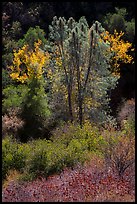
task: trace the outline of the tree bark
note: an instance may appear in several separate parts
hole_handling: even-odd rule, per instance
[[[78,41],[74,41],[74,45],[76,52],[76,62],[77,76],[78,90],[78,101],[79,115],[79,122],[81,129],[83,125],[83,109],[82,105],[83,107],[82,92],[81,79],[79,63],[79,58],[77,52],[78,52],[80,48],[79,49],[79,45]]]
[[[73,115],[72,106],[71,93],[71,88],[69,84],[68,87],[68,102],[69,110],[69,114],[71,122],[73,121]]]
[[[63,67],[65,74],[66,81],[67,87],[68,97],[68,101],[69,115],[71,122],[73,121],[73,117],[72,102],[72,98],[71,97],[72,93],[72,89],[71,84],[68,77],[67,71],[65,65],[64,57],[63,42],[61,44],[61,49],[59,45],[59,50],[62,57]]]

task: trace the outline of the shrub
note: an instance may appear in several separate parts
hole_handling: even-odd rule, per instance
[[[26,144],[22,144],[18,143],[10,137],[6,137],[3,141],[2,146],[2,176],[4,180],[7,177],[10,170],[16,170],[20,172],[25,172],[22,176],[23,181],[24,180],[31,180],[38,176],[42,176],[47,177],[52,174],[61,172],[64,168],[65,167],[73,167],[79,163],[83,163],[84,162],[86,158],[87,148],[87,141],[83,139],[80,140],[76,139],[71,140],[71,141],[67,147],[65,145],[58,141],[59,142],[52,142],[45,139],[34,140]]]
[[[34,154],[31,159],[29,166],[29,173],[35,176],[40,175],[46,176],[47,174],[47,168],[46,170],[47,164],[47,157],[46,153],[47,154],[46,150],[44,151],[45,150],[41,148],[34,152]]]
[[[61,144],[56,144],[46,140],[37,140],[32,144],[31,142],[31,145],[33,145],[33,150],[29,160],[28,161],[28,170],[29,174],[31,174],[35,177],[39,175],[42,175],[46,177],[51,174],[54,173],[59,172],[63,169],[64,165],[64,146]]]
[[[31,146],[33,146],[33,148],[32,152],[30,156],[30,159],[28,161],[28,172],[34,176],[34,177],[38,175],[42,175],[46,177],[48,172],[48,161],[47,157],[48,153],[50,154],[49,150],[48,152],[50,145],[51,147],[51,145],[50,141],[44,140],[39,140],[41,139],[37,140],[36,140],[30,143]]]
[[[68,146],[70,142],[74,139],[77,139],[78,141],[83,140],[87,146],[87,148],[91,151],[96,149],[96,141],[99,136],[99,129],[91,124],[92,123],[85,123],[81,129],[80,125],[73,123],[68,123],[70,122],[66,123],[65,123],[61,126],[55,129],[52,133],[51,141],[60,141],[67,146]]]
[[[10,142],[11,142],[10,138],[7,138],[3,140],[2,143],[2,179],[5,179],[11,166],[12,160],[12,154],[10,152]]]
[[[124,125],[124,121],[127,120],[130,124],[130,126],[132,130],[135,129],[135,101],[132,97],[132,99],[122,102],[121,106],[119,107],[118,114],[118,118],[117,116],[118,121],[123,128]]]
[[[2,92],[3,92],[4,99],[3,97],[2,104],[2,112],[3,114],[8,113],[10,109],[12,109],[21,108],[24,100],[25,98],[25,96],[28,91],[28,87],[25,85],[20,85],[16,86],[12,85],[7,86]]]
[[[126,133],[128,132],[122,131],[116,131],[112,130],[110,131],[106,130],[102,133],[103,141],[102,145],[99,144],[100,148],[100,150],[103,154],[106,162],[106,165],[109,166],[114,167],[114,169],[118,172],[119,176],[123,176],[125,170],[133,165],[135,161],[135,141],[134,137],[129,137],[131,136]]]
[[[122,136],[121,138],[120,136],[118,143],[114,149],[113,148],[111,159],[112,164],[115,168],[117,171],[119,175],[119,176],[123,176],[124,172],[128,169],[127,168],[133,167],[132,166],[135,162],[135,142],[133,138],[132,139],[124,136]]]
[[[27,146],[28,145],[23,145],[18,143],[11,137],[6,137],[6,138],[2,140],[2,179],[5,179],[8,174],[9,170],[14,169],[20,171],[21,171],[25,168],[26,162],[26,160],[28,156],[29,150]]]
[[[45,140],[35,140],[37,141],[31,143],[31,146],[33,146],[31,155],[30,156],[27,163],[28,169],[28,174],[32,175],[32,177],[43,176],[47,177],[52,174],[61,172],[65,167],[73,167],[79,163],[83,163],[86,159],[85,155],[86,155],[87,146],[86,145],[86,141],[82,140],[78,141],[77,139],[73,139],[69,144],[67,147],[61,142],[53,142]]]
[[[12,163],[13,161],[12,167],[16,169],[17,170],[22,171],[26,164],[26,159],[28,155],[27,156],[27,152],[26,147],[22,146],[23,145],[16,143],[18,144],[14,143],[13,147],[11,148],[13,148],[12,152],[13,156],[13,160]]]
[[[72,139],[69,144],[67,148],[66,149],[66,153],[65,162],[66,166],[71,167],[73,167],[80,163],[82,164],[84,163],[86,159],[86,155],[88,147],[88,144],[86,140],[84,139],[79,140],[77,139]]]
[[[12,109],[8,110],[8,114],[6,114],[3,116],[2,117],[2,136],[4,139],[5,135],[12,135],[16,136],[17,139],[17,133],[20,128],[22,128],[24,123],[18,115],[19,115],[19,110],[17,107],[16,109]]]
[[[49,148],[47,153],[48,169],[48,175],[55,174],[53,173],[58,173],[62,171],[66,164],[66,150],[63,144],[59,143],[54,144],[56,143],[52,144]]]

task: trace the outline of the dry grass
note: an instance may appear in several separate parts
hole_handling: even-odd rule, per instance
[[[8,176],[7,177],[4,181],[3,186],[2,184],[3,189],[7,187],[11,182],[15,182],[19,180],[20,176],[22,175],[19,171],[15,170],[10,170]]]

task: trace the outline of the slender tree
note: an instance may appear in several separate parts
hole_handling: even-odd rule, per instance
[[[112,41],[106,40],[104,36],[105,30],[97,20],[90,29],[85,18],[86,17],[81,17],[77,23],[72,17],[67,20],[63,17],[58,19],[54,16],[51,27],[49,27],[50,31],[50,38],[54,43],[54,49],[58,50],[56,60],[60,58],[61,62],[59,71],[61,76],[65,78],[65,84],[67,91],[67,97],[70,117],[71,121],[74,120],[74,116],[76,115],[76,120],[77,118],[81,127],[82,127],[83,122],[90,114],[94,110],[98,109],[100,113],[104,114],[109,103],[110,99],[108,95],[108,91],[116,87],[119,75],[113,73],[111,67],[111,61],[113,56],[116,49],[111,49]],[[122,58],[125,55],[119,56],[122,60]],[[126,48],[123,52],[127,52]]]

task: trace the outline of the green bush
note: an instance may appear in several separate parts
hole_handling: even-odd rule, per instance
[[[2,140],[2,179],[5,179],[8,174],[8,171],[12,169],[14,169],[22,172],[24,169],[26,165],[26,160],[28,156],[29,152],[29,148],[25,145],[20,144],[13,140],[12,137],[6,137],[6,138]]]
[[[34,154],[31,159],[29,166],[29,174],[34,174],[35,176],[38,175],[42,175],[46,176],[47,174],[47,157],[46,153],[47,154],[46,150],[41,148],[41,149],[38,150],[34,152]]]
[[[33,174],[34,176],[41,175],[47,176],[53,173],[59,172],[63,169],[65,160],[64,161],[65,150],[64,152],[64,147],[63,145],[58,143],[59,144],[52,143],[51,141],[43,140],[35,140],[37,141],[33,142],[33,151],[28,162],[28,170],[29,174]]]
[[[79,163],[83,164],[87,157],[86,156],[89,151],[96,151],[98,147],[97,144],[100,138],[99,135],[99,130],[91,125],[87,124],[86,123],[82,129],[81,129],[79,125],[77,126],[73,124],[66,124],[66,125],[62,127],[62,130],[58,129],[55,131],[51,141],[43,140],[37,140],[33,141],[33,152],[30,157],[28,164],[28,170],[29,174],[31,174],[35,176],[42,175],[47,176],[59,172],[65,167],[73,167]]]
[[[87,145],[85,140],[82,140],[78,141],[78,139],[73,139],[69,144],[67,147],[63,144],[60,142],[53,142],[45,140],[36,140],[33,144],[33,150],[31,155],[27,164],[28,166],[28,174],[29,174],[35,177],[39,175],[45,176],[46,177],[55,173],[58,173],[62,171],[64,167],[73,167],[79,163],[83,163],[85,161],[86,157],[85,157],[87,149]]]
[[[32,151],[29,158],[28,159],[27,163],[28,167],[28,173],[31,174],[37,175],[38,174],[44,174],[46,170],[47,160],[46,156],[47,150],[48,142],[44,140],[43,141],[41,140],[35,140],[31,142],[30,141],[30,145],[32,148],[33,146]]]
[[[78,139],[77,140],[82,142],[83,141],[87,147],[87,148],[89,151],[96,150],[96,141],[98,141],[100,133],[99,134],[99,129],[88,122],[84,124],[82,128],[79,125],[70,123],[66,123],[60,127],[53,131],[51,139],[53,140],[51,141],[60,141],[67,146],[68,146],[70,142],[74,139]]]
[[[12,152],[13,156],[13,160],[12,163],[13,161],[12,167],[15,168],[15,169],[20,171],[23,170],[24,166],[25,167],[27,155],[27,151],[25,149],[21,144],[17,144],[15,143],[12,148],[13,148]]]
[[[66,149],[66,153],[65,162],[66,166],[71,167],[73,167],[79,163],[83,164],[86,159],[86,155],[88,147],[88,144],[86,140],[84,139],[79,140],[77,139],[72,139],[67,148]]]
[[[93,140],[93,138],[98,137],[99,133],[99,132],[98,128],[89,123],[85,123],[82,128],[78,124],[67,122],[69,123],[64,123],[64,124],[57,128],[52,132],[52,136],[51,139],[53,141],[60,141],[67,146],[71,141],[73,139],[86,139]]]
[[[48,160],[47,169],[48,170],[47,175],[51,175],[52,174],[61,172],[62,170],[65,166],[65,155],[66,153],[64,145],[60,144],[53,144],[48,148],[47,155],[47,162]]]
[[[2,180],[5,179],[8,173],[8,172],[10,169],[12,161],[12,154],[10,152],[11,147],[10,146],[10,142],[11,142],[10,138],[7,138],[3,140],[2,143]]]
[[[22,178],[23,180],[27,179],[32,179],[40,175],[41,175],[46,177],[52,174],[60,172],[66,165],[66,156],[67,152],[64,145],[60,143],[54,143],[50,141],[44,140],[34,140],[29,142],[25,144],[21,143],[23,144],[18,143],[10,137],[6,137],[2,142],[2,179],[4,180],[8,176],[9,170],[15,169],[23,173]]]
[[[117,139],[119,132],[111,132],[107,130],[101,134],[99,129],[90,124],[86,123],[81,129],[79,125],[71,124],[67,124],[63,126],[59,129],[55,131],[52,140],[40,139],[33,140],[26,143],[18,143],[14,140],[10,138],[3,139],[3,146],[2,150],[3,152],[2,156],[3,160],[3,166],[2,173],[4,178],[5,178],[9,170],[14,169],[24,172],[22,179],[31,180],[41,175],[42,176],[47,177],[52,174],[61,172],[65,167],[72,167],[72,168],[78,164],[83,164],[87,160],[88,160],[91,154],[99,153],[105,156],[111,156],[113,152],[113,148],[116,147]],[[60,132],[60,135],[56,134]]]
[[[8,110],[16,108],[21,108],[24,100],[25,98],[25,96],[28,91],[28,89],[26,85],[20,85],[16,86],[12,85],[7,86],[5,89],[4,88],[2,92],[4,97],[3,96],[2,105],[2,110],[3,114],[7,113],[8,111]]]

